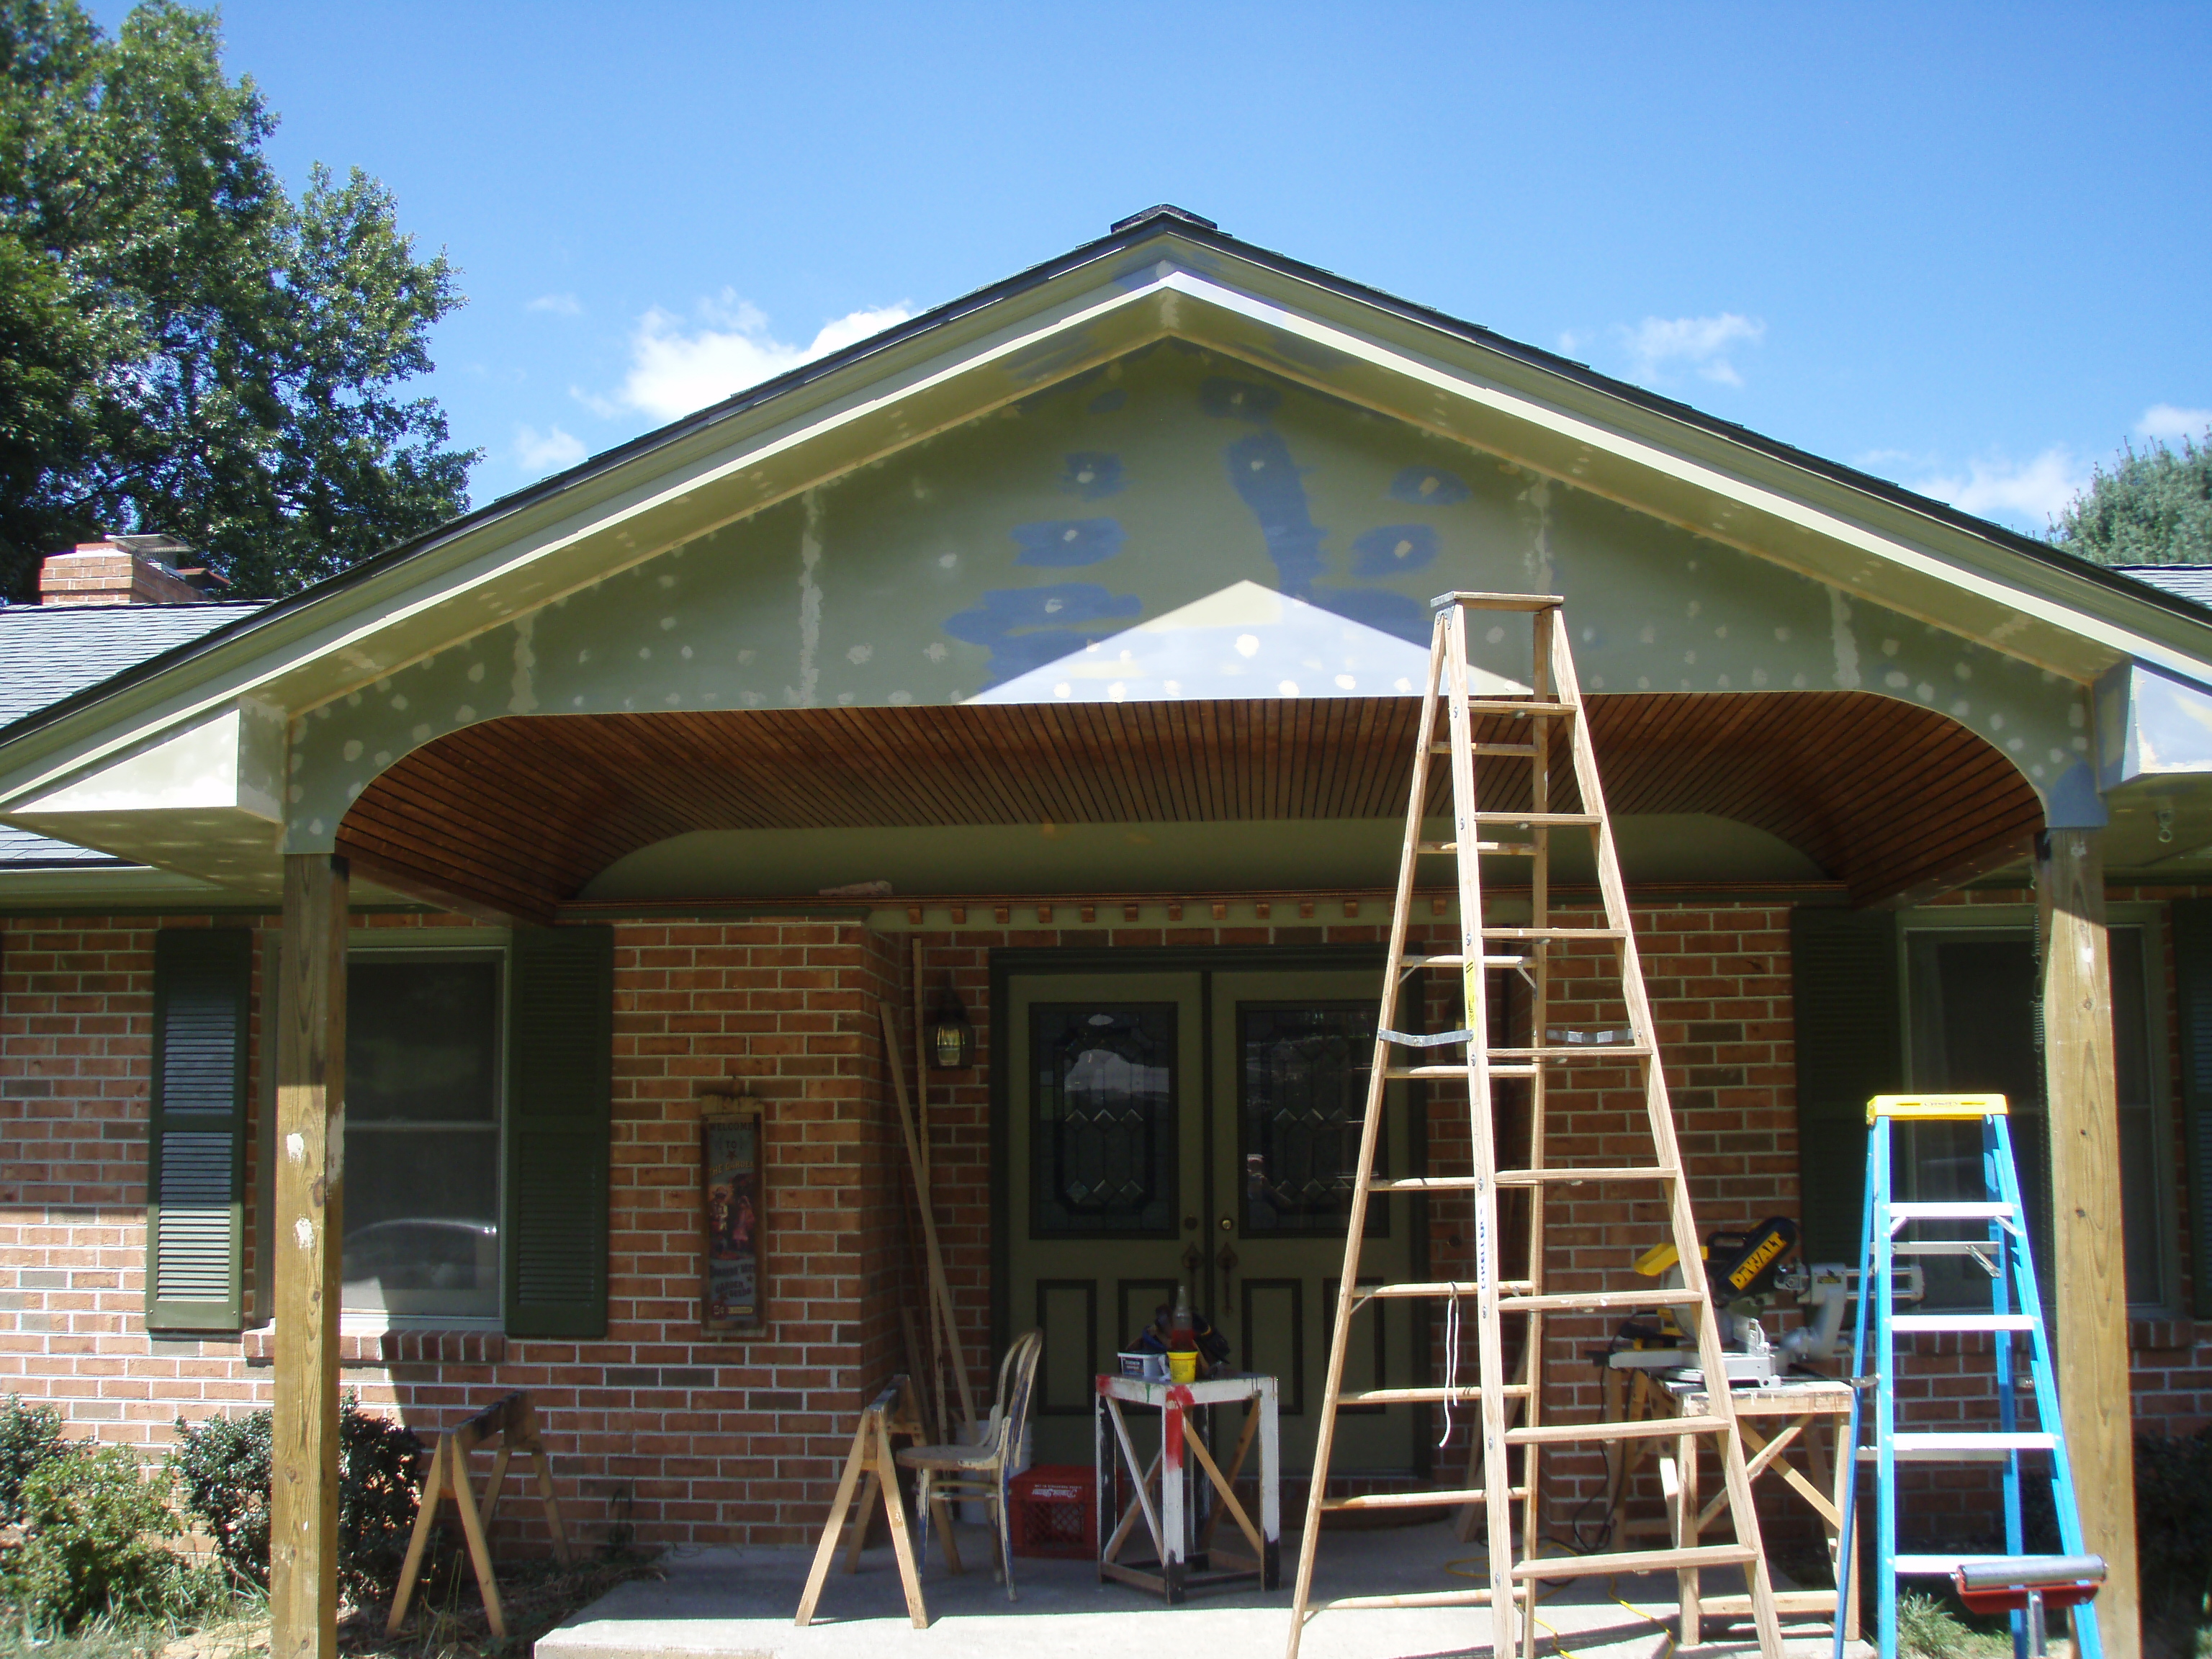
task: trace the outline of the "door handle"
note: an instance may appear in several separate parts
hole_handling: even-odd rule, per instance
[[[1194,1242],[1188,1245],[1182,1259],[1182,1264],[1187,1273],[1194,1282],[1204,1264],[1204,1256]]]
[[[1230,1243],[1224,1241],[1216,1255],[1216,1261],[1224,1275],[1232,1273],[1239,1263],[1240,1259]]]

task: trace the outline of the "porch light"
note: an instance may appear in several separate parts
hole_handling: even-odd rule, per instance
[[[933,1069],[964,1069],[971,1065],[975,1031],[957,994],[948,988],[931,1025],[931,1065]]]

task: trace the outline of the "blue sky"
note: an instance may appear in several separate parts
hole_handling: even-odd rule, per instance
[[[230,71],[252,74],[282,119],[270,153],[295,186],[313,161],[366,168],[396,191],[404,228],[459,264],[470,304],[438,329],[431,380],[460,443],[485,450],[472,486],[479,504],[841,342],[1063,252],[1152,202],[1179,202],[1243,237],[1681,397],[1722,416],[2034,532],[2121,442],[2212,423],[2212,233],[2203,160],[2212,150],[2212,6],[1176,5],[1053,6],[307,4],[236,0],[223,8]],[[111,28],[128,7],[93,7]]]

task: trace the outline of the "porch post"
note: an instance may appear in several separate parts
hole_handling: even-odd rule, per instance
[[[2086,1547],[2106,1559],[2110,1576],[2095,1605],[2106,1659],[2140,1659],[2130,1373],[2112,1000],[2100,830],[2049,830],[2038,839],[2036,875],[2041,951],[2045,1088],[2050,1136],[2057,1382]]]
[[[271,1509],[270,1659],[336,1659],[337,1510],[339,1455],[337,1345],[344,1116],[345,953],[349,882],[345,860],[321,854],[285,855],[276,1057],[277,1146],[273,1221],[275,1334]]]

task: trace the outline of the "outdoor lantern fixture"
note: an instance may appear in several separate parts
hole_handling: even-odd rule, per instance
[[[933,1069],[964,1069],[971,1065],[975,1031],[957,994],[948,988],[931,1024],[931,1065]]]

